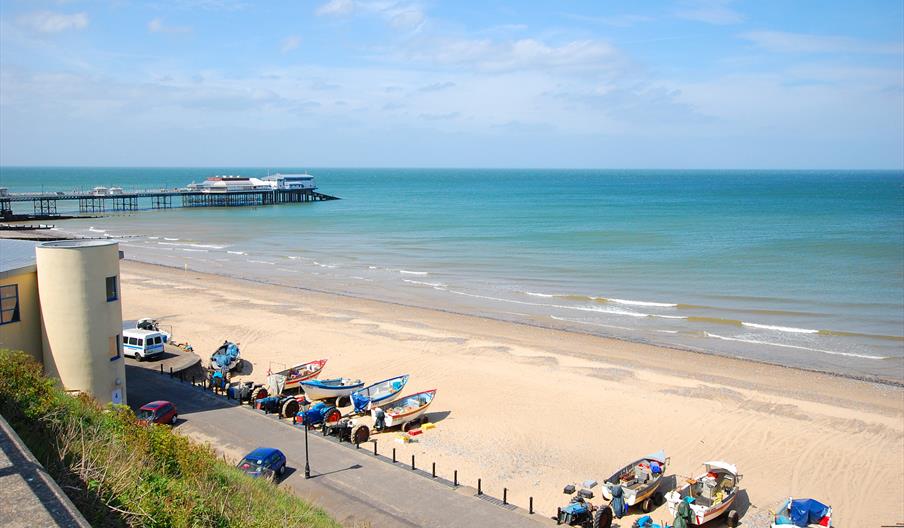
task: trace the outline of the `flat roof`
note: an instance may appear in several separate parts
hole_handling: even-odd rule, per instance
[[[35,248],[39,243],[34,241],[7,239],[0,239],[0,278],[5,278],[9,276],[36,271],[36,263]]]
[[[77,239],[73,240],[58,240],[40,243],[41,248],[70,248],[93,247],[113,245],[117,244],[118,240],[96,239]]]

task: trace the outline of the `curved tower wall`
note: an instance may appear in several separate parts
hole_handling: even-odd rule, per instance
[[[43,362],[46,374],[59,379],[66,390],[86,392],[102,403],[126,403],[125,371],[121,345],[122,321],[118,242],[102,240],[68,240],[43,243],[36,248],[39,299],[42,317]],[[108,282],[109,277],[115,277],[115,300],[109,300]]]

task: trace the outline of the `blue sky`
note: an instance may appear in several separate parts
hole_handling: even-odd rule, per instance
[[[621,168],[904,168],[904,4],[900,0],[855,2],[770,0],[562,1],[558,2],[386,0],[178,0],[156,1],[0,0],[0,165],[219,166],[566,167]]]

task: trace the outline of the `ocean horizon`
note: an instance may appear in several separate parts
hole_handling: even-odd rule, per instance
[[[339,201],[244,208],[198,208],[112,213],[105,217],[55,221],[57,230],[75,235],[120,238],[126,258],[273,283],[378,299],[859,377],[904,382],[904,170],[799,170],[391,169],[309,168],[322,192],[343,198]],[[0,166],[0,185],[14,192],[53,191],[117,186],[126,189],[180,187],[216,174],[267,175],[268,168],[212,167],[128,168]],[[31,204],[19,204],[17,212],[30,212]]]

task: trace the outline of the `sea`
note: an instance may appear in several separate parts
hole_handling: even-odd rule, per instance
[[[381,169],[310,168],[321,192],[342,198],[335,201],[256,207],[150,210],[150,200],[140,202],[141,211],[108,213],[101,217],[53,221],[57,231],[82,236],[119,238],[125,258],[282,285],[412,305],[876,380],[904,383],[904,171],[587,170]],[[304,168],[73,168],[1,167],[0,184],[11,192],[50,192],[117,186],[127,190],[182,187],[214,175],[264,176],[274,172],[301,172]],[[17,205],[17,211],[31,212],[31,203]],[[59,212],[78,206],[72,201]]]

